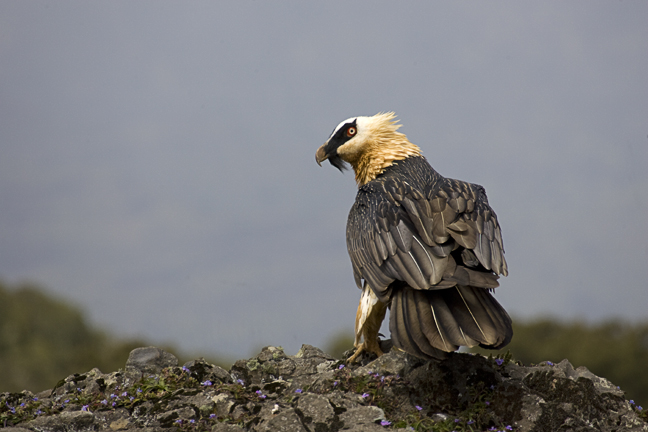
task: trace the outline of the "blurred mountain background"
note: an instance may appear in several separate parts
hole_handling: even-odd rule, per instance
[[[26,389],[35,392],[52,388],[60,380],[73,373],[82,373],[97,367],[105,374],[123,368],[130,351],[137,347],[151,345],[143,339],[122,339],[96,327],[87,320],[82,310],[59,297],[55,297],[43,288],[33,284],[22,284],[10,286],[0,282],[0,392],[19,392]],[[609,320],[598,323],[570,322],[549,318],[530,321],[514,320],[515,337],[506,349],[499,351],[473,350],[486,355],[510,351],[515,359],[527,364],[549,360],[555,363],[567,358],[574,367],[585,366],[597,375],[607,378],[625,391],[628,399],[632,399],[639,405],[648,407],[648,323],[631,324],[620,320]],[[323,349],[338,358],[353,345],[352,332],[329,335],[329,342]],[[195,358],[204,357],[201,353],[186,353],[169,344],[161,348],[175,354],[182,363]],[[207,360],[228,369],[236,359],[219,358],[212,355]],[[260,348],[250,352],[250,356],[259,352]]]

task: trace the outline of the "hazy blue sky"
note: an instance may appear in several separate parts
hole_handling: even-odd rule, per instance
[[[346,217],[356,192],[353,174],[317,166],[313,155],[337,124],[348,117],[393,110],[399,115],[405,132],[441,174],[484,185],[501,222],[510,272],[495,295],[513,316],[526,318],[544,314],[593,320],[609,317],[648,320],[648,2],[624,1],[462,2],[318,2],[0,1],[0,277],[9,282],[33,280],[83,307],[93,321],[121,335],[142,335],[155,342],[171,342],[186,350],[243,357],[264,344],[280,345],[294,353],[303,342],[321,346],[335,333],[352,330],[359,292],[354,283],[345,243]]]

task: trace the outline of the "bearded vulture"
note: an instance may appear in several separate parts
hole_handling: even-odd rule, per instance
[[[401,350],[426,359],[438,359],[462,346],[498,349],[508,344],[512,337],[511,318],[492,295],[500,274],[506,276],[507,270],[500,227],[495,213],[489,206],[484,188],[479,185],[443,177],[430,166],[419,147],[413,144],[399,131],[400,125],[393,112],[367,117],[355,117],[342,121],[316,153],[317,164],[327,160],[341,171],[350,163],[354,171],[358,189],[355,202],[349,213],[346,231],[347,245],[356,284],[362,290],[355,323],[355,354],[348,360],[353,361],[364,351],[382,355],[377,335],[386,312],[390,308],[389,328],[393,345]]]

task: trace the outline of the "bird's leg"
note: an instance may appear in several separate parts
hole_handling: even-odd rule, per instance
[[[354,345],[357,351],[349,358],[348,362],[351,363],[355,361],[362,352],[371,352],[379,356],[383,354],[378,342],[378,334],[386,313],[387,305],[379,300],[367,284],[365,284],[362,293],[356,315],[355,332],[355,340]],[[360,342],[361,338],[364,341]]]

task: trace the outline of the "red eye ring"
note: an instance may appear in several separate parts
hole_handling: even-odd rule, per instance
[[[349,127],[346,132],[347,137],[351,137],[355,135],[357,132],[356,128],[354,127]]]

